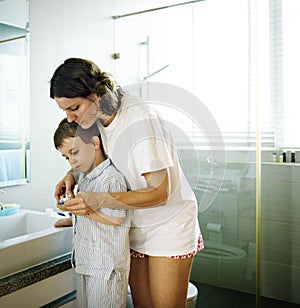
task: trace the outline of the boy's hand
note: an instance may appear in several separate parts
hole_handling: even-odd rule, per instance
[[[59,220],[55,222],[54,227],[67,227],[72,226],[72,218],[70,217],[71,218],[59,219]]]
[[[73,191],[76,183],[72,173],[70,172],[68,172],[62,180],[57,184],[55,188],[55,192],[54,196],[58,204],[60,202],[61,196],[66,195],[72,195],[70,196],[74,197]]]

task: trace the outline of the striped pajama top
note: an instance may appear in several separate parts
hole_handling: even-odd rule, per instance
[[[129,239],[130,219],[131,211],[122,209],[114,209],[102,208],[101,212],[111,216],[116,216],[124,218],[124,223],[120,226],[113,226],[100,223],[83,216],[77,216],[73,217],[73,256],[75,271],[80,274],[88,275],[108,279],[113,272],[120,276],[120,279],[129,272],[130,262]],[[127,184],[125,178],[114,166],[109,159],[107,159],[86,175],[79,173],[78,184],[78,191],[109,192],[118,192],[127,191]]]

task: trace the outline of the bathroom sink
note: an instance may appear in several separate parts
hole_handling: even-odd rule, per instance
[[[0,217],[0,278],[22,270],[48,260],[67,253],[72,250],[72,228],[56,228],[52,225],[59,219],[59,216],[49,215],[43,212],[20,209],[18,213],[10,216]]]

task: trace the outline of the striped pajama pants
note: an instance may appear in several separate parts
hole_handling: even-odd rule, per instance
[[[121,279],[119,274],[113,272],[108,280],[103,279],[103,278],[86,275],[78,274],[77,272],[77,288],[76,303],[76,307],[81,308],[125,308],[127,299],[128,287],[128,276]]]

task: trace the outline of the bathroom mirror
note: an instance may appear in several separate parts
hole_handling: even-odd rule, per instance
[[[0,187],[24,184],[30,181],[30,168],[29,170],[30,154],[29,121],[29,54],[29,32],[26,28],[26,22],[23,27],[17,26],[5,21],[0,23]]]

